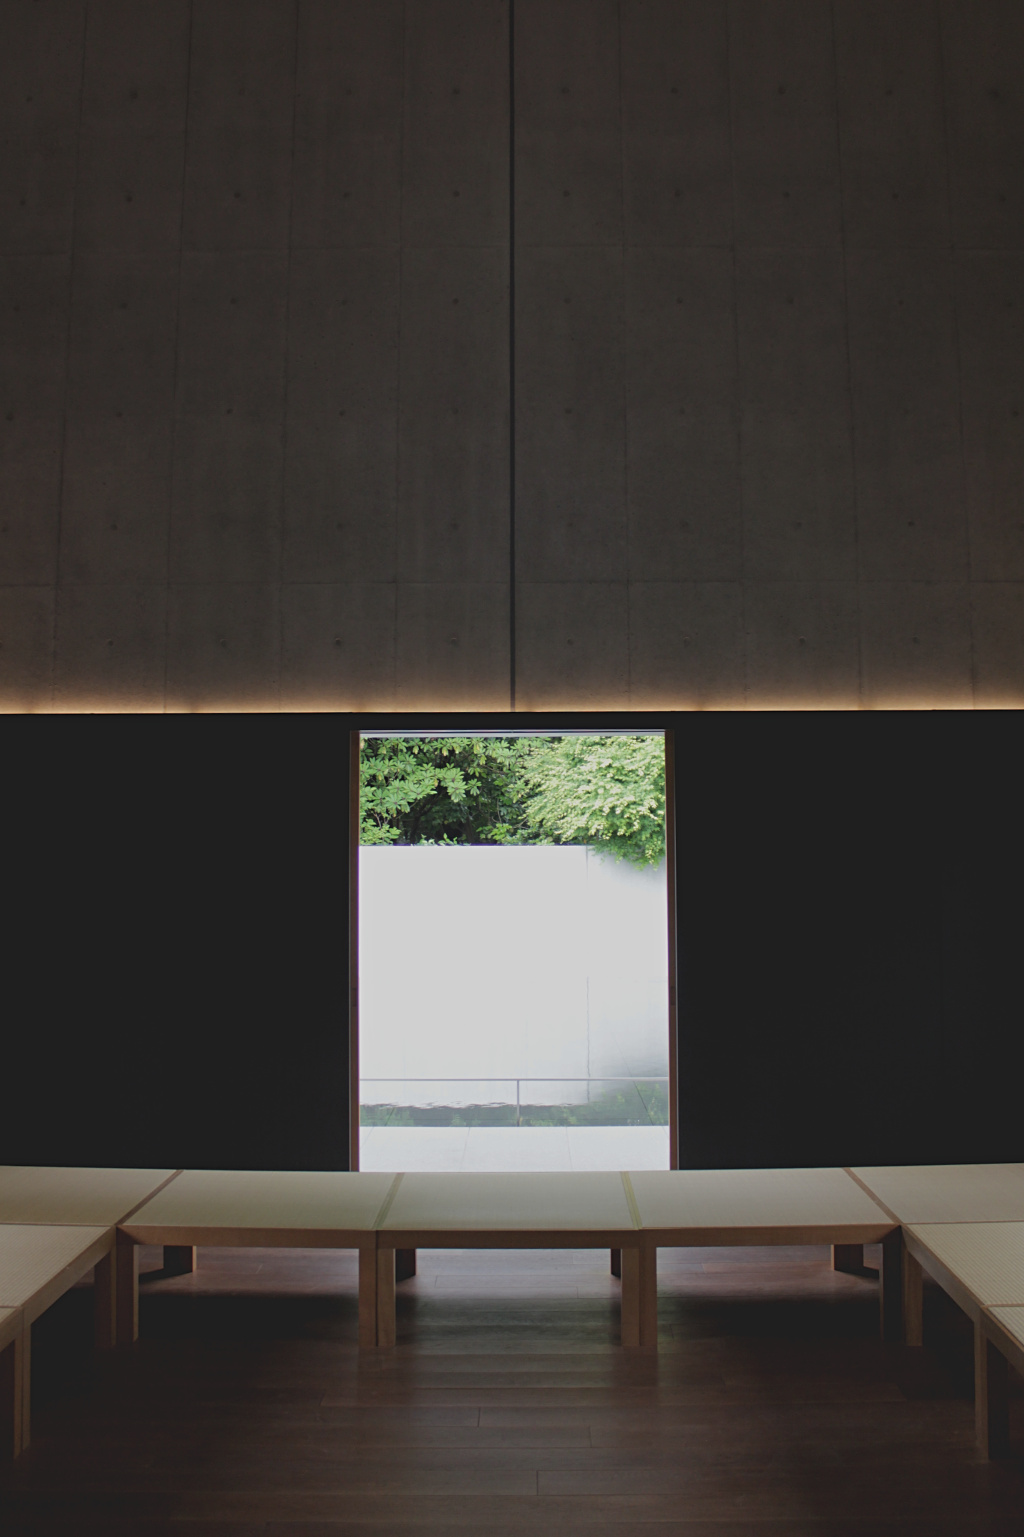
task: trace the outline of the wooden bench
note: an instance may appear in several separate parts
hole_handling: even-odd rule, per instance
[[[1007,1364],[1011,1364],[1024,1377],[1024,1305],[1005,1305],[982,1309],[981,1326],[985,1352],[984,1378],[985,1404],[980,1430],[984,1438],[982,1448],[990,1458],[1007,1454],[1009,1429]]]
[[[622,1250],[621,1342],[627,1348],[654,1343],[650,1320],[641,1315],[643,1247],[625,1175],[583,1171],[571,1173],[504,1172],[412,1173],[397,1176],[378,1223],[377,1340],[382,1347],[395,1344],[395,1267],[391,1253],[421,1248],[606,1248]]]
[[[851,1168],[850,1173],[904,1229],[910,1224],[927,1224],[1014,1221],[1024,1221],[1024,1163],[1011,1164],[868,1166]],[[923,1293],[922,1272],[915,1255],[904,1246],[902,1261],[902,1295],[903,1341],[918,1348],[923,1342]]]
[[[183,1171],[152,1198],[144,1203],[119,1227],[117,1257],[117,1341],[130,1345],[138,1336],[138,1276],[137,1245],[281,1247],[358,1249],[359,1256],[359,1343],[364,1349],[377,1345],[377,1220],[396,1178],[390,1173],[215,1171]]]
[[[22,1446],[22,1408],[24,1392],[22,1354],[23,1344],[23,1309],[14,1307],[0,1307],[0,1462],[19,1456]]]
[[[109,1231],[137,1205],[175,1175],[173,1170],[0,1165],[0,1252],[10,1249],[15,1230],[52,1228]],[[7,1346],[0,1369],[5,1404],[9,1381],[16,1379],[19,1402],[8,1433],[7,1421],[11,1418],[4,1410],[4,1440],[19,1450],[28,1444],[30,1432],[29,1397],[32,1323],[48,1303],[22,1311],[22,1334]],[[98,1346],[113,1345],[112,1315],[115,1272],[106,1255],[96,1268],[96,1335]],[[25,1235],[21,1239],[23,1251],[44,1252]],[[64,1277],[63,1290],[91,1268],[86,1263],[69,1281]]]
[[[998,1349],[1004,1337],[992,1326],[986,1329],[986,1312],[996,1308],[1024,1306],[1024,1222],[980,1222],[904,1225],[903,1238],[918,1275],[925,1270],[965,1312],[973,1323],[975,1342],[975,1418],[977,1443],[986,1456],[998,1455],[1006,1448],[1006,1391],[1004,1363],[1008,1356],[1006,1351],[993,1363],[992,1348]]]
[[[95,1271],[95,1329],[97,1346],[105,1349],[113,1343],[115,1319],[114,1270],[115,1230],[112,1226],[20,1224],[0,1224],[0,1307],[20,1314],[20,1346],[16,1331],[12,1338],[13,1354],[4,1371],[13,1375],[14,1410],[12,1416],[12,1440],[15,1454],[29,1445],[31,1429],[31,1328],[34,1321],[90,1271]]]
[[[899,1227],[844,1170],[833,1168],[810,1169],[674,1171],[641,1171],[628,1174],[649,1258],[642,1264],[643,1295],[640,1308],[645,1319],[656,1315],[657,1253],[658,1247],[688,1247],[786,1245],[883,1245],[882,1285],[880,1289],[882,1332],[890,1337],[899,1330]]]

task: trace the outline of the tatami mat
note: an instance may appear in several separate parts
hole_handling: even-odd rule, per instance
[[[185,1171],[137,1212],[125,1228],[164,1226],[170,1227],[228,1229],[318,1229],[371,1230],[395,1177],[389,1173],[218,1171]]]
[[[27,1305],[48,1282],[82,1255],[109,1231],[109,1227],[29,1225],[5,1224],[0,1227],[0,1306],[19,1307]]]
[[[633,1230],[634,1223],[620,1173],[583,1171],[570,1173],[472,1172],[439,1174],[417,1173],[404,1175],[382,1224],[382,1230],[529,1231]]]
[[[0,1223],[87,1225],[115,1225],[173,1174],[175,1170],[116,1168],[80,1168],[49,1166],[0,1166]]]
[[[853,1171],[901,1222],[918,1223],[1024,1221],[1024,1163],[910,1166],[857,1166]]]
[[[883,1212],[843,1170],[835,1168],[818,1169],[639,1171],[629,1173],[644,1229],[707,1229],[785,1227],[828,1227],[871,1224],[891,1226]]]
[[[908,1225],[907,1232],[919,1241],[984,1306],[1024,1304],[1024,1222],[971,1222],[962,1224]]]

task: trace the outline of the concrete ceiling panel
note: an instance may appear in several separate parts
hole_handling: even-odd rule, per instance
[[[622,244],[622,141],[618,5],[612,0],[518,0],[515,24],[516,138],[516,240],[522,246],[549,246]]]
[[[100,418],[164,415],[169,419],[173,411],[177,337],[178,261],[176,255],[145,256],[87,253],[75,259],[68,371],[67,410]]]
[[[948,125],[954,243],[960,247],[1018,249],[1024,247],[1024,88],[1024,9],[1017,0],[985,0],[985,4],[940,0]]]
[[[187,253],[183,261],[179,328],[177,409],[180,415],[192,417],[239,416],[254,422],[279,421],[283,409],[287,306],[287,258],[281,253]]]
[[[173,250],[180,244],[184,177],[186,116],[189,87],[189,37],[192,6],[186,0],[90,0],[83,81],[78,177],[75,210],[76,249],[135,253]]]
[[[55,659],[54,697],[57,708],[76,710],[107,709],[137,712],[162,711],[164,703],[167,595],[165,585],[120,583],[96,585],[63,585],[58,596]]]
[[[291,237],[294,246],[398,246],[401,199],[402,109],[404,68],[404,4],[397,0],[304,0],[299,12]]]
[[[851,369],[856,464],[860,576],[866,580],[966,580],[969,576],[953,274],[948,252],[895,251],[850,252],[847,263]]]
[[[63,436],[61,419],[19,418],[14,412],[4,412],[0,424],[0,583],[52,583],[56,576]]]
[[[935,0],[839,0],[835,14],[844,228],[846,243],[852,247],[949,245],[950,223],[941,41]]]
[[[841,221],[834,52],[831,7],[814,0],[732,0],[729,6],[736,239],[745,246],[838,246],[841,239]]]
[[[276,710],[280,704],[280,587],[275,584],[250,584],[234,582],[182,584],[170,588],[168,620],[167,703],[168,712],[199,710]]]
[[[860,590],[863,702],[866,707],[913,707],[924,701],[930,708],[964,708],[973,704],[972,677],[970,593],[966,583],[863,583]]]
[[[501,582],[508,576],[508,474],[509,460],[507,251],[500,248],[464,247],[405,249],[402,266],[397,553],[401,581]]]
[[[622,581],[522,582],[517,587],[517,697],[521,709],[625,709],[629,707],[628,584]]]
[[[234,416],[182,419],[175,425],[170,546],[170,573],[172,581],[232,582],[267,582],[281,579],[282,427]]]
[[[972,577],[984,581],[1019,581],[1024,579],[1024,252],[962,252],[957,259],[957,311],[967,499]]]
[[[375,582],[395,579],[396,561],[399,257],[396,250],[342,248],[293,252],[289,281],[288,390],[285,447],[285,530],[284,569],[286,581]]]
[[[287,583],[282,590],[282,663],[281,696],[283,709],[388,710],[394,707],[396,588],[394,582],[307,583]]]
[[[402,240],[408,246],[488,246],[508,242],[508,13],[506,0],[419,0],[405,9],[405,76],[402,157]]]
[[[842,259],[839,251],[821,249],[804,251],[744,252],[738,257],[737,274],[740,369],[744,570],[747,578],[776,582],[854,579],[856,541]]]
[[[646,247],[627,250],[625,311],[629,537],[629,572],[640,581],[737,581],[743,573],[739,470],[737,352],[733,255],[729,250]]]
[[[73,583],[99,583],[166,580],[167,570],[173,425],[170,416],[97,416],[85,411],[69,414],[65,432],[61,505],[60,556],[61,580]]]
[[[285,248],[289,237],[297,6],[294,0],[233,0],[204,0],[193,7],[183,230],[185,247],[200,250],[268,250]]]
[[[620,5],[625,238],[627,245],[730,245],[733,239],[728,24],[725,0],[625,0]]]
[[[610,581],[625,574],[627,560],[625,398],[623,355],[623,277],[621,248],[592,246],[520,250],[517,259],[517,572],[524,582]]]
[[[0,711],[22,713],[49,708],[51,700],[52,684],[55,593],[52,585],[0,587]]]
[[[753,708],[855,708],[859,697],[857,588],[853,582],[747,582],[743,588],[747,701]]]
[[[507,583],[401,583],[396,587],[395,708],[402,709],[503,710],[509,706],[509,640],[508,590]]]
[[[975,703],[978,708],[1020,708],[1022,685],[1024,678],[1024,582],[992,582],[972,583],[971,594]]]
[[[0,252],[69,252],[72,244],[79,115],[86,12],[85,0],[51,0],[45,5],[7,4],[0,7],[0,144]]]
[[[742,706],[744,695],[744,652],[742,588],[738,582],[668,581],[631,582],[629,589],[629,706],[638,709],[736,708]]]

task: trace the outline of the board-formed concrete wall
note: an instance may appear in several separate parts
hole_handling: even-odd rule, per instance
[[[3,709],[505,709],[510,689],[510,14],[504,0],[8,0],[0,8],[0,699]],[[1021,704],[1024,688],[1024,7],[1007,0],[515,0],[515,675],[520,709]]]

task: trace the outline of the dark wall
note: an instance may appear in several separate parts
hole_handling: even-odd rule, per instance
[[[572,724],[676,729],[681,1161],[706,1166],[1010,1159],[1023,1156],[1007,1072],[1020,1032],[1019,975],[1024,837],[1019,788],[1021,717],[1015,714],[767,714],[575,717]],[[4,1114],[0,1124],[0,1162],[338,1168],[347,1166],[347,860],[348,730],[371,719],[321,715],[7,721],[2,745],[6,796]],[[417,724],[509,727],[513,717],[417,717]]]

